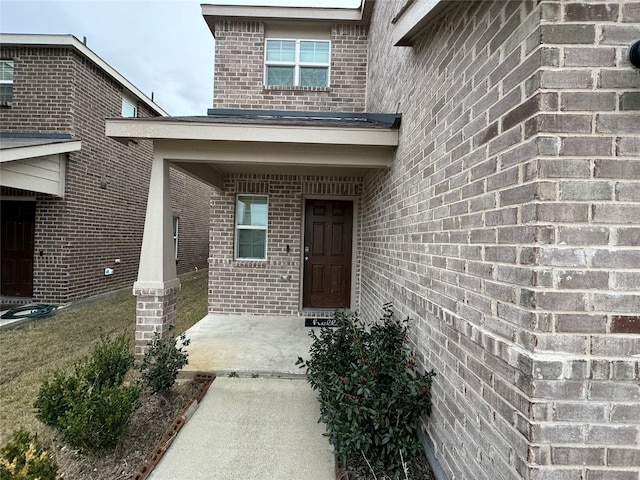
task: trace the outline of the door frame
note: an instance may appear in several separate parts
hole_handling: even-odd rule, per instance
[[[299,289],[299,303],[298,308],[300,312],[308,312],[334,310],[334,308],[307,308],[303,307],[304,286],[304,254],[305,236],[306,214],[306,204],[307,200],[327,200],[348,201],[352,203],[353,210],[352,227],[352,243],[350,293],[350,309],[355,311],[357,303],[356,294],[355,296],[358,277],[357,264],[359,256],[359,252],[357,248],[359,237],[359,201],[358,197],[348,196],[324,195],[302,195],[301,210],[302,213],[300,237],[300,263],[299,276],[300,280]]]

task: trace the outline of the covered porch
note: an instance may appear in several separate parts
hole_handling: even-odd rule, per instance
[[[154,154],[139,272],[133,291],[137,296],[136,353],[141,356],[154,331],[162,332],[175,321],[176,308],[175,295],[179,286],[175,265],[169,169],[174,168],[214,187],[217,193],[211,202],[209,273],[209,313],[220,315],[259,315],[286,323],[285,317],[326,316],[336,307],[357,308],[358,286],[358,212],[362,179],[370,171],[390,168],[398,141],[400,114],[210,110],[206,117],[181,117],[134,119],[127,118],[107,120],[106,135],[127,144],[142,139],[153,140]],[[242,253],[239,204],[256,199],[263,204],[265,223],[262,227],[264,234],[248,248],[252,253],[262,248],[262,255],[246,255]],[[331,263],[332,258],[313,256],[322,249],[344,254],[340,264]],[[335,216],[328,219],[327,208]]]
[[[181,371],[181,375],[188,378],[200,371],[212,372],[219,376],[231,375],[287,378],[301,376],[305,372],[295,365],[298,357],[307,358],[311,342],[309,334],[310,328],[305,327],[304,319],[297,316],[274,316],[209,314],[187,331],[186,336],[191,342],[187,349],[189,356],[189,363]]]

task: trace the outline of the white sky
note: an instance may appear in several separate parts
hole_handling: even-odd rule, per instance
[[[74,34],[81,42],[86,35],[88,47],[146,94],[153,92],[155,101],[171,115],[204,115],[212,105],[214,40],[201,14],[201,5],[205,0],[0,0],[0,33]],[[315,6],[356,8],[361,0],[216,0],[216,3],[242,4],[295,5],[305,4]]]

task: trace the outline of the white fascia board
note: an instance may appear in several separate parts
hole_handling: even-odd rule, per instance
[[[396,20],[393,27],[392,38],[392,44],[395,46],[411,46],[413,39],[441,8],[445,2],[442,0],[415,0]]]
[[[67,142],[33,146],[28,146],[0,149],[0,163],[52,155],[67,153],[81,150],[81,141],[70,141],[72,142]]]
[[[304,7],[289,7],[226,5],[202,4],[202,16],[207,17],[242,18],[264,19],[262,20],[302,21],[306,20],[313,21],[350,22],[359,22],[363,20],[363,1],[358,9],[338,8]]]
[[[186,140],[208,140],[246,142],[352,145],[398,146],[398,129],[388,129],[333,127],[289,126],[282,126],[251,124],[220,124],[191,122],[187,123],[166,121],[158,122],[129,119],[108,119],[106,123],[105,133],[109,137],[117,139],[163,139]]]
[[[393,160],[395,149],[389,146],[337,145],[274,143],[268,145],[252,142],[224,142],[189,140],[155,140],[154,145],[154,154],[169,161],[183,165],[190,163],[207,163],[220,165],[241,164],[252,164],[257,166],[274,165],[284,165],[314,167],[353,168],[385,168],[390,166]]]
[[[91,61],[104,71],[123,86],[127,90],[154,111],[163,116],[169,116],[169,114],[116,70],[78,39],[72,35],[40,34],[0,34],[0,44],[4,45],[29,46],[53,46],[70,47],[75,48],[78,52]]]

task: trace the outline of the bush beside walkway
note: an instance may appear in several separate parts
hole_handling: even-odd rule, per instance
[[[99,342],[102,335],[112,338],[123,332],[128,332],[133,349],[136,298],[128,292],[123,292],[115,297],[66,308],[47,319],[33,321],[16,328],[3,330],[0,336],[0,401],[2,405],[0,412],[0,445],[5,443],[13,431],[22,428],[32,432],[45,433],[43,425],[36,419],[33,404],[42,380],[53,370],[70,368],[78,359],[89,354]],[[182,279],[182,289],[178,295],[178,313],[176,331],[181,332],[189,328],[207,314],[207,275],[205,270]]]

